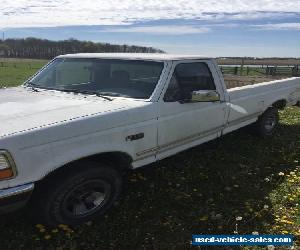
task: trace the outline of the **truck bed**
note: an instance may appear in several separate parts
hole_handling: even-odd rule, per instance
[[[228,121],[228,128],[225,129],[225,133],[230,132],[239,128],[250,124],[256,121],[259,116],[269,107],[274,106],[277,102],[278,108],[282,108],[286,105],[296,105],[300,100],[300,78],[290,78],[279,80],[269,81],[261,83],[255,83],[251,85],[246,85],[239,87],[229,88],[228,93],[230,101],[230,111]]]
[[[244,86],[257,84],[259,83],[268,82],[276,80],[288,79],[288,77],[280,76],[273,76],[275,77],[269,76],[241,76],[228,74],[224,74],[224,79],[227,89],[235,88],[236,87],[240,87]]]

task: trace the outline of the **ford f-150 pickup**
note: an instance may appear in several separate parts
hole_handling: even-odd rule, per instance
[[[57,57],[20,87],[0,89],[0,213],[10,212],[27,204],[39,220],[50,225],[63,224],[80,224],[95,218],[106,212],[118,198],[122,189],[124,171],[141,167],[216,138],[250,124],[262,136],[271,136],[274,132],[279,121],[278,110],[290,105],[298,105],[300,98],[300,78],[292,78],[227,89],[221,72],[214,59],[198,56],[180,56],[161,54],[76,54]]]

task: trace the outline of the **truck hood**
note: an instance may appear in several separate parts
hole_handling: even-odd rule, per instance
[[[101,115],[102,113],[113,112],[132,107],[141,105],[145,102],[117,98],[112,101],[105,100],[100,97],[68,93],[56,91],[43,90],[36,92],[29,88],[21,87],[14,88],[0,89],[0,120],[1,124],[0,129],[0,138],[40,128],[78,119],[81,119],[90,116]]]

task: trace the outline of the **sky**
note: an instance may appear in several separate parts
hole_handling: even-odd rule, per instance
[[[229,56],[278,57],[300,57],[300,0],[175,0],[72,0],[1,0],[0,19],[0,31],[4,32],[6,38],[16,38],[35,37],[53,40],[60,40],[72,38],[97,42],[108,42],[118,44],[129,44],[156,47],[169,53],[184,54],[196,54],[216,57]]]

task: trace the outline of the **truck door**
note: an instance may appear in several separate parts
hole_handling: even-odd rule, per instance
[[[211,61],[192,61],[188,62],[174,62],[173,73],[169,80],[169,84],[164,95],[163,101],[159,102],[158,135],[158,150],[157,159],[161,159],[178,152],[206,141],[216,138],[221,134],[221,131],[225,124],[225,117],[227,108],[223,89],[220,83],[218,75]],[[217,100],[212,98],[185,101],[185,98],[195,92],[203,93],[207,93],[207,96],[216,94],[220,96]]]

